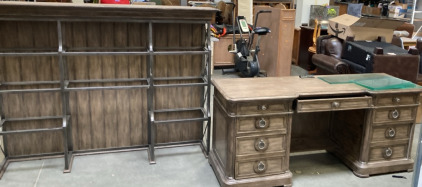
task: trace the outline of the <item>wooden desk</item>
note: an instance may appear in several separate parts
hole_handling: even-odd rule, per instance
[[[292,182],[292,174],[289,169],[289,152],[317,150],[325,149],[335,154],[340,159],[359,177],[367,177],[374,174],[413,170],[413,161],[410,157],[410,151],[416,114],[422,89],[414,89],[371,91],[355,84],[330,84],[317,78],[282,77],[284,78],[237,79],[217,79],[212,81],[215,87],[213,123],[213,140],[209,160],[219,181],[221,186],[290,186]],[[377,76],[389,76],[385,74],[365,74],[360,77]],[[328,75],[340,80],[344,75]]]

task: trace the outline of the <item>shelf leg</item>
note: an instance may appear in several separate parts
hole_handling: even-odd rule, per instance
[[[0,166],[0,179],[2,178],[8,166],[9,162],[8,156],[7,158],[6,156]]]

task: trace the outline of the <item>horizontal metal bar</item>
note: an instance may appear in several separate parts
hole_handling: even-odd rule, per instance
[[[53,52],[57,52],[57,46],[53,46],[55,47],[49,47],[41,48],[43,47],[36,48],[32,48],[26,47],[28,48],[23,47],[7,48],[0,48],[0,52],[4,53],[15,52],[31,52],[38,51],[43,52],[48,51]]]
[[[172,123],[186,122],[197,121],[204,121],[209,119],[207,118],[187,118],[183,119],[179,119],[167,120],[163,120],[153,121],[154,124]]]
[[[7,123],[8,122],[21,121],[25,121],[42,120],[58,119],[62,119],[64,117],[62,116],[43,116],[39,117],[34,117],[18,118],[7,118],[5,119]]]
[[[19,57],[26,56],[57,56],[60,54],[57,52],[2,52],[4,53],[0,53],[0,56],[21,56]]]
[[[199,55],[208,54],[208,51],[156,51],[152,52],[149,52],[153,54],[151,55]]]
[[[150,53],[146,51],[130,52],[127,51],[123,52],[114,52],[108,51],[106,52],[63,52],[62,54],[65,56],[77,56],[84,55],[88,56],[95,55],[149,55]]]
[[[8,157],[9,161],[12,162],[28,161],[31,160],[47,159],[56,158],[60,158],[64,156],[64,153],[62,152],[57,152],[53,153],[46,153],[36,154],[26,155],[14,156]]]
[[[197,110],[199,111],[203,111],[203,108],[199,107],[197,108],[187,108],[171,109],[164,109],[156,110],[152,111],[155,113],[168,112],[178,112],[189,111],[193,111]]]
[[[37,133],[41,132],[56,131],[63,130],[63,127],[59,127],[55,128],[47,128],[37,129],[25,130],[21,130],[5,131],[1,131],[0,134],[1,135],[18,134],[27,133]]]
[[[162,47],[158,46],[154,46],[154,48],[156,51],[165,50],[172,50],[172,51],[176,50],[180,50],[197,51],[203,51],[204,47],[202,46],[192,46],[188,47],[174,46]]]
[[[191,141],[182,141],[178,142],[162,143],[157,143],[155,147],[156,149],[169,148],[179,147],[186,146],[192,146],[199,145],[201,144],[201,140],[195,140]]]
[[[153,78],[153,80],[164,81],[180,80],[203,80],[203,77],[199,76],[197,77],[163,77]]]
[[[68,47],[63,51],[71,52],[75,52],[82,51],[87,52],[91,51],[95,51],[104,50],[102,51],[111,50],[141,50],[145,51],[147,50],[147,46],[143,46],[125,47],[90,47],[86,46],[88,47]]]
[[[209,84],[207,83],[188,83],[184,84],[168,84],[158,85],[154,84],[154,87],[184,87],[199,86],[204,86]]]
[[[145,88],[149,88],[149,85],[138,85],[136,86],[113,86],[95,87],[79,87],[69,88],[65,88],[65,91],[80,91],[97,90],[111,90],[124,89],[128,89]]]
[[[84,51],[76,52],[62,52],[62,55],[67,56],[77,56],[84,55],[88,56],[95,55],[150,55],[148,54],[157,55],[197,55],[208,54],[210,50],[202,51],[192,51],[188,50],[190,51],[137,51],[129,52],[131,51],[117,52],[110,51],[102,52],[82,52]],[[0,53],[0,56],[58,56],[60,52],[11,52],[9,53]]]
[[[3,86],[14,86],[31,85],[44,85],[48,84],[46,85],[53,84],[60,84],[60,81],[25,81],[21,82],[2,82],[0,85]]]
[[[6,90],[0,90],[0,94],[3,93],[28,93],[35,92],[33,93],[38,92],[50,92],[61,91],[61,89],[59,88],[45,88],[41,89],[22,89]]]
[[[149,79],[145,78],[134,78],[132,79],[99,79],[83,80],[70,80],[66,82],[71,83],[102,83],[119,82],[131,82],[142,81],[146,81]]]
[[[110,148],[95,149],[87,150],[78,150],[73,152],[73,155],[76,156],[82,156],[98,154],[113,153],[124,152],[135,151],[146,150],[148,146],[149,145],[141,145],[139,146],[122,147]]]

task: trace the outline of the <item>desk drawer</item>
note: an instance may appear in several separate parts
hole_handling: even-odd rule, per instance
[[[403,125],[389,125],[377,126],[373,127],[372,142],[389,141],[394,140],[405,139],[409,139],[411,135],[410,136],[412,124],[405,124]]]
[[[417,107],[397,107],[393,108],[379,108],[374,110],[374,123],[394,122],[406,121],[410,121],[415,119],[416,111]]]
[[[256,177],[261,177],[263,176],[279,174],[285,172],[284,166],[285,160],[284,162],[285,157],[275,157],[273,158],[262,158],[258,159],[241,161],[237,161],[235,164],[235,179],[249,178]]]
[[[407,144],[405,145],[395,145],[379,147],[374,147],[370,149],[369,162],[380,161],[391,160],[398,159],[407,158],[408,145]]]
[[[237,118],[237,134],[252,133],[269,132],[273,132],[277,131],[284,134],[286,133],[287,124],[290,122],[291,115],[275,115],[273,116],[269,116],[247,117],[241,117]]]
[[[297,105],[297,112],[308,112],[327,111],[344,110],[359,109],[363,109],[371,107],[372,103],[372,98],[367,96],[363,96],[365,97],[361,97],[339,98],[320,99],[306,100],[298,100]]]
[[[382,106],[401,105],[405,105],[418,104],[418,99],[419,95],[417,94],[396,94],[392,95],[387,95],[377,96],[376,100],[374,104],[374,105],[378,106]]]
[[[261,102],[255,102],[239,103],[237,106],[237,113],[238,115],[259,114],[266,114],[277,113],[288,112],[290,107],[289,102],[283,101],[263,101]]]
[[[254,155],[259,154],[276,153],[280,153],[285,151],[285,143],[286,139],[285,135],[279,134],[274,135],[253,136],[241,137],[237,137],[236,140],[236,156]]]

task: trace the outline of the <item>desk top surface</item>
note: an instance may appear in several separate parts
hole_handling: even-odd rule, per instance
[[[291,76],[287,77],[277,77],[255,78],[213,79],[212,82],[215,87],[227,100],[232,101],[264,100],[271,99],[293,99],[301,97],[322,97],[355,95],[359,94],[384,93],[411,92],[422,92],[422,88],[396,89],[373,91],[353,83],[331,84],[318,78],[301,78],[297,76]],[[360,74],[362,78],[378,75],[390,77],[388,74]],[[349,75],[324,75],[324,77],[336,77],[341,78]]]

